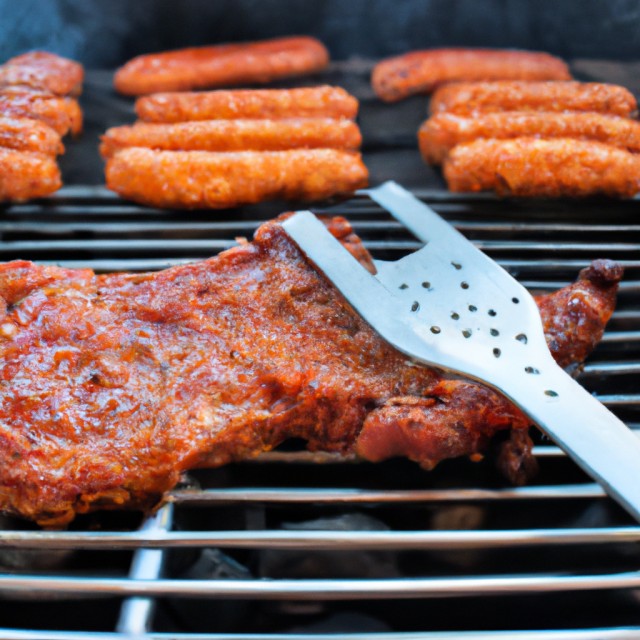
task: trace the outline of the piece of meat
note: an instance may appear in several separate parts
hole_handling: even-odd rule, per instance
[[[8,148],[23,151],[42,153],[46,155],[58,155],[65,151],[59,134],[43,122],[23,117],[8,117],[0,116],[0,147]]]
[[[45,91],[59,96],[80,95],[84,74],[82,65],[72,60],[44,51],[32,51],[12,58],[0,67],[0,86],[15,85],[21,85]]]
[[[230,119],[271,119],[304,117],[317,118],[342,118],[355,119],[358,109],[358,101],[343,88],[330,86],[318,86],[316,87],[285,89],[255,89],[222,90],[206,92],[189,92],[159,93],[137,99],[135,105],[137,115],[142,121],[170,123],[197,120]]]
[[[627,117],[632,116],[637,110],[636,98],[625,88],[617,85],[598,83],[566,82],[536,82],[498,81],[494,82],[457,83],[441,87],[433,95],[430,102],[430,110],[432,114],[443,112],[456,113],[460,115],[471,115],[485,112],[508,111],[536,111],[561,112],[565,111],[596,112]]]
[[[142,147],[167,150],[241,151],[245,150],[266,151],[306,148],[331,148],[349,150],[357,150],[362,142],[359,127],[351,120],[297,118],[277,120],[222,120],[196,121],[170,124],[152,123],[137,123],[131,126],[122,126],[109,129],[103,137],[100,151],[104,158],[125,147]]]
[[[505,140],[481,139],[456,146],[445,160],[443,170],[449,189],[455,192],[472,192],[494,190],[500,195],[534,197],[584,197],[596,195],[604,195],[614,197],[631,197],[640,191],[640,156],[600,142],[561,138],[544,140],[530,137]]]
[[[140,95],[165,91],[184,91],[242,84],[264,84],[277,79],[308,74],[324,69],[329,61],[329,54],[322,43],[312,37],[284,37],[270,40],[190,48],[138,56],[117,70],[114,77],[114,84],[117,91],[126,95]]]
[[[594,140],[634,152],[640,151],[640,123],[633,119],[590,112],[576,113],[532,112],[508,112],[484,113],[473,116],[463,116],[445,112],[436,114],[425,121],[420,128],[418,134],[419,147],[423,158],[428,164],[441,164],[455,145],[473,141],[480,138],[506,139],[520,137],[557,138],[570,138],[582,140]]]
[[[42,91],[17,86],[0,88],[0,114],[7,116],[23,117],[35,119],[43,122],[51,127],[61,136],[65,135],[70,131],[74,136],[80,134],[82,130],[83,119],[82,112],[77,101],[73,98],[56,96]]]
[[[60,172],[54,156],[48,154],[27,152],[6,148],[0,148],[0,201],[9,201],[24,200],[47,196],[62,186]]]
[[[73,270],[18,261],[0,265],[0,509],[52,526],[61,526],[79,513],[101,508],[144,508],[157,503],[187,469],[219,465],[257,455],[292,437],[306,440],[310,449],[359,454],[371,460],[404,454],[428,467],[450,456],[476,455],[495,432],[510,428],[527,429],[528,421],[515,407],[482,385],[444,378],[432,369],[412,365],[365,324],[328,281],[309,264],[276,220],[260,227],[253,241],[205,261],[174,267],[157,273],[96,275],[90,270]],[[580,312],[603,323],[611,313],[617,270],[596,265],[581,275],[594,283]],[[542,311],[544,325],[560,326],[573,298],[562,293],[547,299]],[[345,220],[329,228],[352,245],[356,242]],[[594,328],[590,322],[569,324],[577,339]]]
[[[107,160],[106,181],[108,187],[127,199],[150,206],[180,208],[226,208],[273,199],[317,201],[336,195],[345,195],[367,186],[368,173],[359,153],[329,149],[304,149],[281,151],[250,151],[228,152],[190,151],[159,151],[135,147],[119,150]]]
[[[395,102],[416,94],[428,94],[443,84],[459,81],[483,81],[506,80],[535,81],[557,81],[570,80],[572,76],[566,63],[561,59],[544,52],[480,49],[453,48],[451,49],[431,49],[415,51],[383,60],[374,66],[371,81],[374,92],[384,101]]]

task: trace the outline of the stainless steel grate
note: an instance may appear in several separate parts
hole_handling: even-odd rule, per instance
[[[301,639],[345,637],[360,640],[472,638],[619,639],[640,637],[639,529],[551,443],[540,441],[535,450],[542,463],[537,483],[523,488],[506,487],[488,463],[452,461],[427,474],[408,462],[396,461],[375,466],[344,458],[289,449],[273,452],[254,461],[192,475],[155,516],[140,523],[133,517],[110,514],[84,517],[68,532],[45,532],[8,520],[0,536],[0,638],[49,639],[70,638]],[[436,191],[416,192],[531,289],[548,290],[567,283],[594,257],[613,257],[626,266],[619,306],[602,343],[581,374],[581,381],[640,434],[640,297],[640,223],[636,223],[638,202],[536,203],[502,202],[488,196],[456,196]],[[21,258],[101,271],[156,269],[210,255],[233,245],[237,236],[250,237],[258,224],[282,210],[277,204],[234,212],[200,213],[159,211],[128,205],[101,188],[71,187],[42,202],[10,206],[0,214],[0,261]],[[332,209],[348,217],[375,256],[395,258],[418,247],[417,242],[363,194]],[[216,559],[202,570],[202,558],[216,549]],[[359,526],[348,529],[344,523],[356,513]],[[44,548],[54,564],[41,561]]]

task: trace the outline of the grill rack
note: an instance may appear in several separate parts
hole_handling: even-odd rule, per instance
[[[78,575],[72,572],[6,573],[0,575],[0,597],[77,598],[116,596],[121,606],[114,628],[86,631],[1,628],[0,638],[227,638],[232,639],[323,638],[317,634],[164,632],[156,630],[155,620],[160,597],[293,601],[401,600],[443,598],[463,607],[473,597],[519,596],[534,603],[537,594],[620,593],[633,598],[640,585],[637,563],[640,528],[618,511],[597,485],[584,480],[559,449],[541,441],[534,450],[544,465],[538,485],[508,489],[491,481],[478,485],[465,483],[465,465],[459,486],[419,488],[332,486],[321,487],[220,485],[176,489],[159,512],[134,530],[42,532],[16,527],[0,531],[0,548],[26,552],[44,548],[55,550],[132,551],[127,575]],[[626,266],[619,306],[602,343],[581,374],[581,381],[640,434],[640,395],[635,388],[640,365],[640,252],[640,223],[635,222],[638,201],[581,203],[551,202],[506,203],[489,196],[447,194],[436,190],[413,190],[416,195],[427,202],[528,287],[543,291],[563,286],[594,257],[612,257]],[[0,218],[0,261],[26,256],[39,262],[106,271],[156,269],[208,256],[234,245],[236,236],[250,237],[258,224],[284,209],[278,204],[210,214],[153,210],[125,203],[101,187],[68,187],[47,200],[8,207]],[[184,549],[302,550],[312,554],[324,551],[410,551],[425,553],[507,550],[573,552],[586,546],[593,554],[624,546],[624,563],[617,558],[612,569],[581,572],[515,572],[499,575],[461,574],[367,579],[177,579],[167,574],[168,555]],[[605,521],[598,526],[555,526],[369,531],[307,531],[264,528],[213,531],[176,529],[180,513],[194,509],[266,510],[285,506],[339,509],[396,507],[442,509],[457,505],[507,505],[512,510],[573,508],[574,504],[607,505]],[[420,245],[364,194],[332,208],[349,219],[375,257],[395,259]],[[368,476],[372,467],[330,455],[277,451],[237,466],[250,476],[275,468],[320,469],[350,468],[348,472]],[[640,627],[626,623],[612,628],[605,614],[601,624],[572,629],[516,631],[493,629],[490,637],[527,638],[636,638]],[[488,638],[483,631],[457,629],[449,631],[407,631],[350,634],[354,640]],[[559,482],[554,471],[546,475],[545,465],[562,467]]]

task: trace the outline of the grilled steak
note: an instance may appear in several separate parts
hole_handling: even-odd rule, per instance
[[[47,526],[62,526],[79,513],[100,508],[146,508],[157,503],[187,469],[220,465],[259,454],[292,437],[305,439],[312,450],[355,452],[371,461],[402,454],[430,468],[443,458],[478,454],[496,432],[506,429],[527,430],[528,420],[505,399],[477,383],[447,379],[432,369],[415,366],[380,339],[300,253],[276,220],[260,227],[253,241],[198,263],[179,266],[155,273],[102,275],[18,261],[0,265],[0,509],[29,518]],[[584,271],[578,283],[540,301],[554,356],[565,364],[583,358],[598,340],[613,309],[620,268],[603,261]],[[371,269],[368,255],[344,219],[334,219],[328,226]]]

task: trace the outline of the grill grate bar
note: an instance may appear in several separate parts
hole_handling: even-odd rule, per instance
[[[229,579],[217,580],[185,580],[181,579],[133,580],[126,578],[81,578],[60,576],[48,577],[37,575],[0,575],[0,590],[7,594],[19,595],[25,593],[43,595],[107,595],[121,597],[160,597],[249,599],[268,600],[285,598],[298,601],[323,600],[341,601],[365,599],[400,599],[449,597],[498,596],[526,594],[634,589],[640,588],[640,571],[629,571],[620,573],[585,575],[568,575],[538,574],[534,575],[451,578],[356,579],[242,580]]]
[[[445,632],[387,632],[365,633],[339,633],[340,640],[636,640],[640,635],[640,627],[615,627],[591,629],[569,629],[534,631],[467,631]],[[152,633],[143,636],[147,640],[336,640],[336,634],[305,634],[295,633],[289,634],[191,633]],[[0,640],[131,640],[131,636],[118,633],[102,632],[53,631],[25,631],[17,629],[0,629]]]
[[[129,578],[133,580],[154,580],[161,576],[162,554],[160,549],[213,547],[228,549],[263,549],[319,551],[380,550],[451,550],[558,546],[580,544],[594,545],[632,543],[640,542],[640,527],[569,528],[512,530],[473,530],[469,531],[449,530],[425,531],[328,531],[250,530],[210,532],[175,532],[151,526],[136,532],[81,532],[27,532],[15,537],[11,532],[4,532],[0,541],[3,547],[27,549],[41,549],[44,544],[49,549],[83,549],[114,550],[142,549],[136,555]],[[119,630],[140,630],[142,618],[147,619],[141,612],[148,609],[148,602],[128,601],[123,608]]]
[[[600,486],[595,483],[517,487],[501,489],[469,489],[465,488],[424,490],[395,490],[325,489],[273,488],[235,488],[196,490],[175,490],[170,493],[171,500],[179,505],[202,506],[225,503],[341,504],[406,503],[464,502],[481,501],[489,502],[500,501],[588,499],[607,497]]]
[[[141,636],[149,631],[155,604],[154,599],[133,597],[125,600],[122,604],[116,630],[127,636]],[[137,551],[134,555],[129,574],[129,578],[133,580],[154,580],[161,577],[164,560],[164,550],[144,548]],[[173,522],[173,507],[170,503],[162,507],[154,516],[145,520],[140,528],[138,534],[152,538],[166,534],[171,529]],[[82,533],[80,537],[84,539],[93,534]],[[81,548],[80,544],[70,546],[70,548]]]

